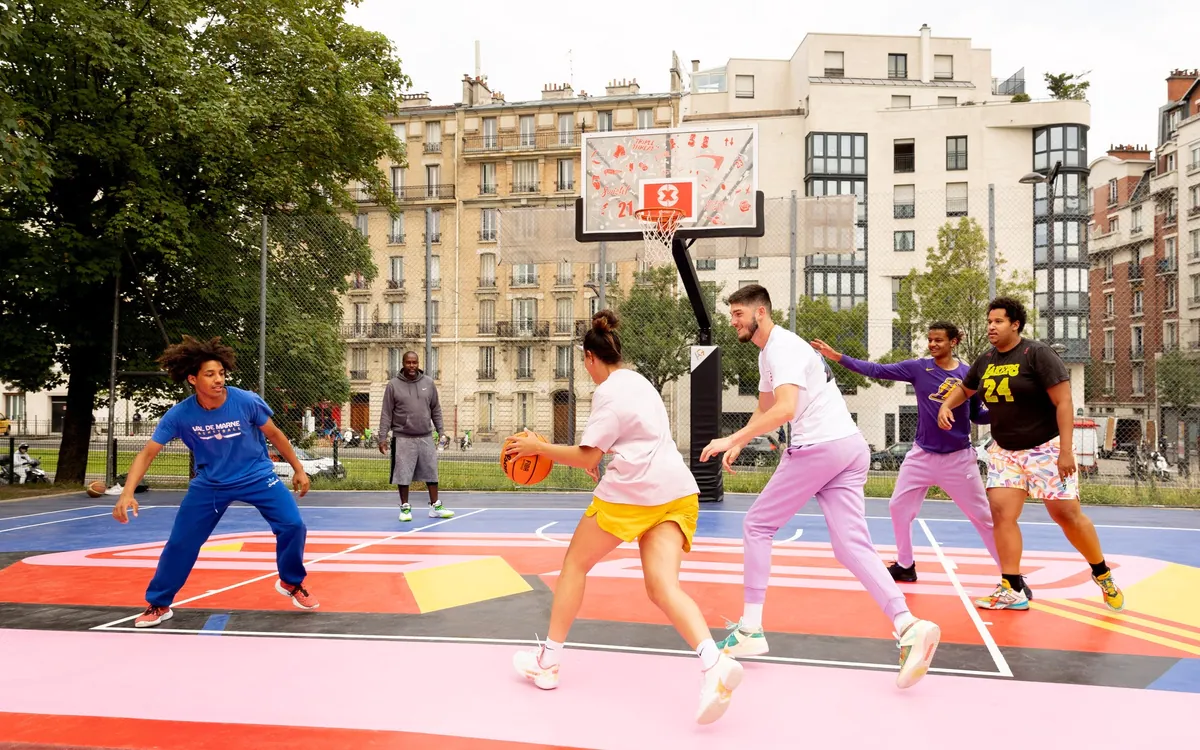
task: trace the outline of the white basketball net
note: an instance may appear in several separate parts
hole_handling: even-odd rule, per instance
[[[673,260],[672,241],[683,215],[683,210],[671,208],[640,209],[635,214],[642,227],[645,250],[645,262],[650,265],[663,265]]]

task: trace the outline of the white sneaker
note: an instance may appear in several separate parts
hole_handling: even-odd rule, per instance
[[[934,623],[918,619],[907,627],[903,634],[899,635],[900,661],[900,672],[897,678],[897,686],[902,689],[915,685],[927,673],[940,639],[940,627]]]
[[[104,494],[108,496],[120,496],[123,492],[123,487],[119,482],[106,490]]]
[[[412,522],[412,514],[410,505],[402,503],[399,515],[399,521],[404,522]]]
[[[539,688],[545,690],[555,689],[558,685],[558,676],[559,668],[558,664],[548,667],[542,667],[539,660],[542,649],[536,650],[526,650],[517,652],[513,658],[513,665],[518,674],[531,680]]]
[[[714,722],[723,716],[729,706],[733,691],[739,686],[743,676],[743,666],[730,656],[722,653],[713,667],[703,673],[703,683],[696,720],[700,724],[708,724]]]
[[[444,508],[440,502],[439,504],[430,506],[429,513],[429,518],[439,518],[444,519],[451,518],[455,515],[453,511]]]

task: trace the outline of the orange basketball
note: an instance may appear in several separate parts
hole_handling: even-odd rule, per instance
[[[89,497],[96,498],[103,496],[105,492],[106,488],[103,482],[99,481],[94,481],[87,486],[86,491]]]
[[[514,483],[527,486],[536,484],[544,480],[548,475],[553,467],[553,462],[545,456],[526,456],[511,460],[504,452],[508,444],[507,440],[502,448],[501,459],[502,468],[506,474]],[[543,442],[547,442],[544,437],[526,431],[518,434],[532,434]]]

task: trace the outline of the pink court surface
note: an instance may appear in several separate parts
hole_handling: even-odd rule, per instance
[[[1089,509],[1129,603],[1120,614],[1105,609],[1083,563],[1039,506],[1029,505],[1022,520],[1034,607],[1028,612],[983,612],[969,604],[996,584],[996,568],[955,506],[929,501],[914,528],[919,582],[901,585],[915,614],[939,622],[944,636],[929,676],[908,691],[896,689],[897,652],[890,626],[863,589],[833,557],[824,520],[811,503],[777,535],[764,625],[772,648],[767,656],[745,660],[745,679],[724,719],[703,728],[692,721],[700,684],[698,659],[645,597],[635,545],[624,545],[596,567],[564,657],[559,689],[542,692],[512,672],[511,654],[542,637],[568,537],[589,499],[584,495],[442,493],[456,517],[400,523],[391,493],[311,493],[300,502],[307,526],[308,585],[322,603],[316,612],[299,612],[274,591],[274,539],[255,509],[236,504],[225,514],[175,604],[175,618],[154,629],[131,627],[183,494],[153,490],[140,496],[142,515],[125,527],[111,519],[109,504],[83,495],[0,503],[0,747],[175,748],[775,748],[1009,748],[1013,746],[1113,748],[1190,746],[1200,692],[1200,512],[1113,508]],[[741,613],[741,522],[752,497],[729,495],[724,503],[703,506],[696,542],[681,576],[717,635]],[[870,532],[883,559],[895,550],[885,500],[868,500]]]

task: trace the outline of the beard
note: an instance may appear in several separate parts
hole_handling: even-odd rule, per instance
[[[738,331],[738,340],[741,342],[745,342],[750,341],[759,328],[756,320],[752,319],[751,320],[748,325],[742,330]]]

